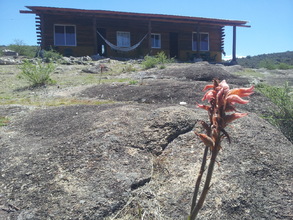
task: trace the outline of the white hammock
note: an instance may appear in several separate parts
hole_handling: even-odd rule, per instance
[[[148,34],[148,33],[136,44],[130,47],[120,47],[113,44],[107,40],[97,31],[97,32],[102,39],[106,42],[106,44],[114,50],[122,51],[124,52],[128,52],[133,50],[137,48],[147,36]]]

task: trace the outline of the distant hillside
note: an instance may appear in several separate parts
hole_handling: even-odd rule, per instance
[[[265,54],[254,56],[248,56],[245,58],[241,58],[237,59],[238,64],[245,67],[252,68],[259,68],[264,67],[270,69],[282,68],[285,69],[293,68],[293,51],[289,51],[280,53]]]

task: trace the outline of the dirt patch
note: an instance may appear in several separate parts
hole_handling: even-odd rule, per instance
[[[181,102],[186,102],[190,104],[194,104],[196,100],[200,101],[200,91],[203,85],[201,82],[194,82],[192,83],[173,80],[161,80],[157,79],[155,80],[145,80],[143,84],[131,85],[123,83],[110,85],[100,85],[89,88],[75,95],[83,97],[102,99],[108,99],[118,101],[126,101],[142,103],[163,104],[178,104]]]

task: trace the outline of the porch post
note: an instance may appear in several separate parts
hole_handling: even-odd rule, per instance
[[[237,64],[236,55],[236,26],[233,26],[233,40],[232,55],[232,59],[231,63],[232,65],[236,65]]]
[[[93,46],[94,44],[94,48],[93,52],[94,50],[94,54],[95,56],[98,52],[97,43],[97,21],[95,17],[93,17],[93,35],[94,39]]]

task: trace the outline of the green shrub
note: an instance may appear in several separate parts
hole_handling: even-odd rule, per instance
[[[266,117],[273,125],[277,126],[288,139],[292,142],[293,142],[293,101],[292,88],[289,87],[288,82],[282,87],[270,86],[271,85],[261,84],[257,85],[257,90],[270,99],[277,107],[277,109],[273,110],[271,110],[270,115],[266,116]]]
[[[57,61],[62,58],[62,55],[56,51],[51,48],[51,49],[46,51],[45,49],[43,53],[43,57],[46,63],[47,61],[48,63],[53,61]]]
[[[8,46],[8,49],[12,50],[18,53],[19,55],[29,57],[27,58],[31,58],[35,57],[35,56],[37,52],[38,46],[31,46],[25,45],[23,41],[21,40],[16,40],[13,42],[15,43]]]
[[[19,75],[19,78],[23,78],[27,80],[33,87],[45,85],[54,83],[52,79],[50,77],[51,73],[53,73],[55,69],[55,65],[52,63],[42,63],[39,59],[36,64],[34,64],[28,61],[24,61],[24,63],[20,66],[21,72]]]
[[[151,56],[148,56],[148,55],[144,57],[144,61],[142,63],[143,68],[146,69],[154,68],[158,63],[157,59],[155,57]]]
[[[293,69],[293,65],[291,65],[284,63],[280,62],[282,63],[274,63],[273,61],[269,60],[263,60],[259,63],[259,67],[261,68],[265,68],[271,70],[278,69],[282,69],[284,70],[289,69]]]
[[[138,81],[136,80],[131,80],[130,82],[129,80],[129,85],[134,85],[138,84]]]
[[[8,124],[9,120],[8,121],[7,117],[0,116],[0,128],[2,126],[6,126]]]
[[[164,64],[169,62],[169,60],[165,53],[162,51],[160,52],[155,56],[158,61],[159,64]]]
[[[267,54],[263,54],[255,56],[248,56],[245,58],[237,58],[237,60],[238,64],[244,67],[253,68],[258,68],[267,63],[271,63],[270,62],[274,65],[270,65],[272,66],[277,65],[275,66],[279,69],[281,69],[285,66],[282,65],[285,64],[290,65],[285,67],[286,68],[290,67],[288,68],[292,69],[293,67],[293,51],[286,51],[288,52],[275,53]]]
[[[142,65],[144,69],[148,69],[156,67],[159,63],[161,69],[165,68],[164,64],[174,62],[174,59],[169,59],[163,51],[161,53],[160,51],[157,55],[153,56],[145,56],[144,61],[143,60]]]
[[[284,70],[289,69],[293,69],[293,65],[291,65],[284,63],[279,63],[277,67],[277,69],[281,69]]]
[[[259,62],[259,67],[261,68],[265,68],[269,70],[273,70],[277,68],[277,67],[274,63],[273,61],[269,60],[263,60]]]

